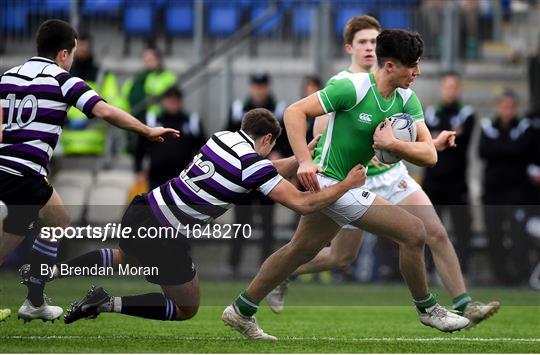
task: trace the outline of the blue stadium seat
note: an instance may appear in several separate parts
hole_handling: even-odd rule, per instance
[[[42,10],[44,14],[51,15],[61,15],[68,16],[71,10],[72,2],[71,0],[44,0]]]
[[[344,28],[348,20],[352,17],[362,15],[367,13],[365,8],[359,7],[350,7],[342,7],[337,9],[335,13],[334,22],[334,31],[337,36],[341,36]]]
[[[315,12],[315,8],[306,6],[299,7],[292,7],[292,31],[295,36],[306,36],[310,34],[313,28],[313,17]]]
[[[119,15],[123,5],[124,5],[124,0],[85,0],[82,6],[81,11],[82,16],[115,16]]]
[[[410,7],[418,5],[419,1],[417,0],[385,0],[386,2],[386,4],[385,4],[387,7],[398,6]]]
[[[193,33],[194,19],[194,13],[193,6],[184,2],[185,3],[175,3],[171,4],[165,8],[164,12],[165,18],[165,27],[167,34],[172,35],[188,35]]]
[[[215,36],[224,36],[229,35],[233,33],[238,29],[238,25],[240,14],[239,9],[234,7],[224,6],[212,6],[208,9],[207,24],[207,30],[210,35]]]
[[[255,32],[256,35],[263,35],[268,34],[277,30],[279,23],[281,19],[281,13],[278,9],[278,13],[273,16],[257,29]],[[258,6],[251,9],[251,22],[261,16],[264,12],[268,10],[268,7]]]
[[[124,12],[124,30],[127,35],[149,35],[153,32],[154,26],[154,9],[151,4],[147,3],[137,3],[131,4],[129,1]]]
[[[17,4],[4,7],[2,9],[0,17],[1,25],[2,32],[9,33],[25,33],[28,29],[28,25],[27,21],[28,13],[29,8],[24,4]]]
[[[382,28],[393,28],[410,29],[411,24],[410,23],[410,19],[408,10],[403,9],[381,9],[379,16],[379,20],[381,24]]]

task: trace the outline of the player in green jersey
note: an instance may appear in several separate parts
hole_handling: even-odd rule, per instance
[[[426,243],[432,252],[438,274],[453,300],[453,307],[456,312],[465,316],[475,325],[493,315],[501,305],[496,301],[485,304],[478,302],[473,302],[467,291],[457,256],[451,241],[429,198],[418,183],[409,174],[403,162],[390,165],[382,164],[374,157],[368,165],[367,173],[368,177],[365,188],[393,203],[399,205],[423,221],[427,232]],[[330,79],[327,85],[334,81],[344,77],[353,77],[354,73],[363,72],[370,73],[375,65],[375,50],[376,38],[381,29],[377,20],[369,15],[352,17],[346,24],[343,35],[346,51],[351,57],[351,64],[348,69],[341,72]],[[346,266],[354,261],[362,243],[362,230],[347,224],[338,234],[332,242],[331,246],[323,248],[313,259],[298,268],[292,275],[297,275],[335,269]],[[275,313],[282,312],[288,283],[285,281],[273,290],[267,297],[268,304]],[[455,132],[443,131],[433,141],[437,150],[441,151],[454,145]],[[329,116],[325,115],[317,118],[314,130],[315,135],[322,133],[326,128]]]
[[[321,187],[330,186],[343,179],[346,173],[357,163],[367,165],[374,154],[374,148],[389,150],[418,165],[431,166],[436,163],[437,154],[428,130],[422,121],[423,113],[419,100],[409,87],[420,73],[419,60],[423,52],[423,42],[418,34],[401,30],[384,30],[377,36],[376,53],[379,68],[373,73],[356,73],[350,76],[336,79],[324,89],[291,105],[284,115],[290,143],[299,164],[297,175],[300,182],[305,188],[316,193]],[[424,261],[424,248],[426,232],[422,221],[405,210],[362,188],[350,190],[333,204],[313,214],[302,217],[291,241],[273,254],[265,261],[249,286],[223,313],[222,318],[225,323],[250,339],[277,339],[261,330],[253,315],[257,311],[259,302],[301,265],[310,260],[333,239],[342,226],[349,224],[377,235],[385,236],[398,243],[400,250],[400,269],[412,296],[422,323],[448,333],[469,326],[470,321],[441,307],[428,289]],[[407,113],[418,120],[417,142],[400,142],[393,136],[392,129],[387,119],[395,113]],[[315,117],[334,112],[313,159],[304,140],[308,117]]]

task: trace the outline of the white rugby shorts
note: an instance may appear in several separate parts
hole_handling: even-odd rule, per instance
[[[373,202],[376,196],[373,192],[363,188],[356,188],[346,192],[342,197],[332,204],[322,209],[321,212],[333,219],[341,227],[359,219],[367,210]],[[329,177],[318,174],[317,177],[321,188],[332,186],[339,182],[339,181]]]
[[[364,186],[368,190],[390,202],[397,205],[413,193],[421,189],[421,186],[410,176],[404,163],[400,162],[398,165],[383,173],[368,177]],[[351,225],[345,225],[343,229],[358,229]]]

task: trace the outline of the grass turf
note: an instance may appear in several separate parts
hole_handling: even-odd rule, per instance
[[[0,324],[0,352],[47,352],[54,353],[135,352],[246,353],[392,353],[529,353],[540,352],[540,293],[524,289],[473,289],[471,293],[475,299],[486,301],[496,299],[501,301],[502,307],[497,315],[472,330],[451,334],[446,334],[420,325],[406,288],[401,285],[340,285],[292,284],[285,312],[275,316],[263,305],[258,315],[259,324],[269,333],[279,337],[279,342],[256,342],[243,340],[239,334],[224,326],[220,319],[223,308],[246,286],[248,282],[228,282],[202,281],[202,305],[197,316],[188,322],[166,322],[147,320],[114,314],[101,314],[97,320],[82,320],[68,326],[58,321],[53,324],[34,321],[27,324],[17,320],[16,311],[25,295],[25,288],[19,285],[17,275],[3,274],[0,278],[0,308],[11,307],[13,316]],[[47,290],[54,303],[66,308],[70,302],[81,298],[92,283],[104,286],[113,295],[124,295],[157,292],[158,288],[139,279],[72,278],[57,281],[48,285]],[[442,304],[449,304],[450,300],[443,290],[436,290]]]

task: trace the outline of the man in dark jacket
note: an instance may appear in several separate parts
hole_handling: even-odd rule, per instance
[[[492,267],[497,280],[502,284],[508,284],[524,282],[530,273],[531,267],[529,256],[530,246],[530,241],[525,230],[525,225],[532,206],[539,203],[534,186],[527,171],[530,165],[538,162],[540,156],[537,133],[533,128],[529,119],[518,117],[518,97],[512,90],[507,90],[497,99],[497,115],[494,120],[484,119],[481,124],[482,128],[479,149],[480,157],[485,161],[483,191],[484,214],[487,235],[489,239],[489,249]],[[506,238],[511,240],[511,247],[507,248]]]
[[[150,165],[148,173],[148,177],[150,190],[179,175],[182,170],[191,161],[193,156],[206,141],[204,134],[203,128],[197,113],[189,113],[183,110],[183,94],[178,88],[174,87],[169,89],[165,92],[161,101],[161,113],[157,119],[157,124],[164,127],[173,128],[173,127],[181,132],[181,140],[166,139],[163,144],[154,144],[148,141],[135,157],[135,169],[137,173],[141,173],[143,169],[143,160],[144,156],[148,155],[150,159]]]
[[[461,81],[458,73],[448,72],[442,76],[440,84],[441,101],[438,105],[428,107],[425,112],[425,121],[434,138],[443,130],[456,131],[456,147],[438,153],[438,162],[433,168],[427,168],[424,182],[422,186],[436,208],[439,215],[446,209],[450,212],[454,234],[456,250],[458,254],[464,275],[467,271],[470,248],[468,244],[471,236],[471,220],[469,208],[469,195],[466,177],[468,160],[467,154],[475,121],[474,109],[470,106],[463,104],[460,97],[461,89]]]

